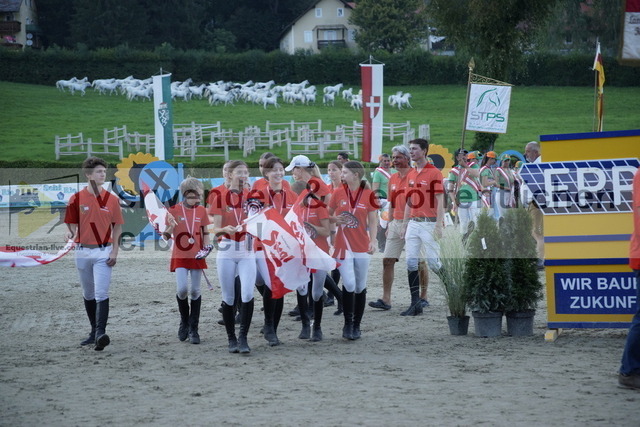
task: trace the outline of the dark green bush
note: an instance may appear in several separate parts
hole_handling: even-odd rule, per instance
[[[196,82],[222,81],[263,81],[274,80],[278,83],[309,81],[313,84],[333,84],[340,82],[351,86],[360,84],[360,63],[368,61],[368,55],[343,49],[325,49],[318,55],[303,51],[291,56],[281,52],[250,51],[234,54],[196,50],[184,51],[165,44],[152,51],[138,51],[123,45],[115,48],[92,51],[51,48],[45,51],[31,50],[17,51],[0,49],[0,80],[24,83],[52,85],[56,80],[87,76],[91,80],[99,78],[134,76],[138,78],[146,78],[159,72],[160,68],[173,73],[175,80],[191,78]],[[373,58],[385,64],[385,86],[412,85],[466,84],[468,75],[467,68],[468,58],[435,55],[419,50],[411,50],[400,54],[376,53]],[[593,74],[589,72],[594,58],[589,55],[527,54],[520,68],[512,72],[509,82],[520,85],[588,86],[593,85]],[[636,86],[640,84],[640,68],[620,66],[613,58],[605,58],[606,84],[612,86]]]

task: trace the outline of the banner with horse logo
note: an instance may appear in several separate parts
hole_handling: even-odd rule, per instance
[[[473,83],[470,88],[468,110],[465,129],[469,131],[474,131],[490,133],[506,133],[507,129],[511,90],[511,86],[482,84]]]

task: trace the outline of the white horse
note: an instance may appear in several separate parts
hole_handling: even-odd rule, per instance
[[[344,101],[350,102],[353,97],[353,88],[349,88],[342,91],[342,97]]]
[[[330,103],[333,107],[335,104],[335,93],[325,93],[323,97],[323,104],[325,105],[329,105]]]
[[[402,96],[397,99],[397,106],[400,111],[404,107],[412,108],[411,103],[410,105],[409,99],[413,96],[409,93],[404,93]]]
[[[77,91],[82,93],[82,96],[86,95],[85,94],[85,89],[90,86],[92,85],[86,81],[76,81],[78,82],[70,83],[68,87],[72,95]]]
[[[270,96],[265,96],[263,99],[263,103],[264,109],[267,109],[267,105],[272,105],[277,108],[279,108],[280,107],[277,101],[279,95],[280,94],[276,93]]]
[[[350,104],[352,108],[358,111],[360,111],[362,107],[362,98],[361,94],[355,94],[351,99],[351,100]]]
[[[323,93],[326,94],[332,93],[333,94],[337,94],[342,89],[343,85],[343,83],[340,83],[334,86],[328,86],[323,89]]]

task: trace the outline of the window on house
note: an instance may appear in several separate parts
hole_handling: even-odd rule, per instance
[[[312,43],[313,41],[313,31],[304,31],[304,42],[307,43]]]
[[[343,17],[344,15],[344,9],[342,8],[337,8],[337,17]]]
[[[315,10],[315,14],[316,18],[321,18],[322,16],[322,9],[320,8],[316,8]]]
[[[355,30],[353,29],[349,29],[348,31],[347,38],[348,36],[348,41],[352,42],[355,41]]]
[[[325,33],[325,40],[327,40],[332,41],[337,40],[337,34],[335,30],[326,30]]]

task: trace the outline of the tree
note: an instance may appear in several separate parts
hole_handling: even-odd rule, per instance
[[[423,0],[360,0],[350,16],[350,23],[360,27],[356,34],[356,41],[363,50],[370,52],[380,49],[393,53],[401,52],[417,46],[428,36],[426,15]]]
[[[495,79],[506,80],[510,72],[519,62],[524,51],[528,48],[538,29],[545,21],[557,0],[507,0],[497,1],[475,0],[430,0],[427,9],[430,16],[439,33],[446,36],[455,43],[457,50],[475,58],[480,71]]]
[[[594,53],[596,37],[601,43],[602,50],[613,56],[619,44],[620,24],[620,19],[611,19],[621,16],[622,3],[618,0],[559,0],[542,30],[538,34],[535,44],[537,49],[558,52],[568,51]]]
[[[131,47],[138,47],[144,42],[147,25],[147,16],[145,11],[139,3],[119,0],[74,0],[75,12],[71,19],[71,28],[69,40],[69,44],[73,46],[80,44],[84,45],[91,49],[110,47],[127,44]]]

